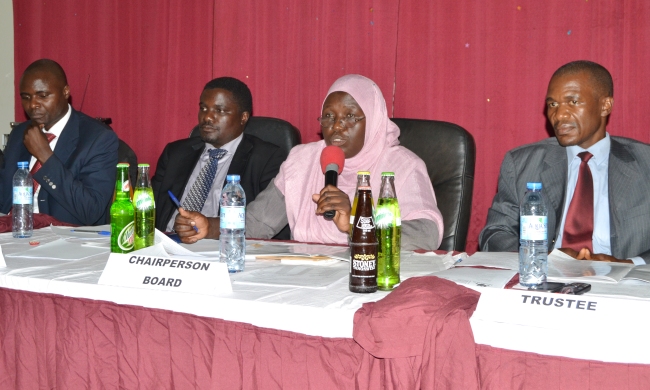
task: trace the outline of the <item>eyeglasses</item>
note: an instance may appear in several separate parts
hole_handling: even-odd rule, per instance
[[[344,127],[352,127],[358,122],[365,119],[365,117],[356,118],[353,114],[348,114],[342,118],[337,121],[334,115],[328,113],[327,115],[316,118],[320,123],[321,127],[325,128],[329,128],[339,121],[342,122]]]

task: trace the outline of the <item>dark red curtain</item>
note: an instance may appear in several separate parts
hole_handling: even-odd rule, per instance
[[[111,117],[117,134],[134,148],[140,161],[154,164],[166,143],[186,136],[196,123],[198,99],[203,84],[215,76],[230,75],[246,81],[254,95],[254,114],[284,118],[300,128],[304,143],[320,139],[316,118],[329,85],[342,74],[361,73],[377,81],[394,116],[443,120],[458,123],[474,135],[477,145],[477,167],[468,250],[475,251],[477,239],[496,188],[499,167],[506,150],[549,136],[544,111],[545,88],[554,69],[571,60],[588,59],[602,63],[614,74],[615,104],[609,127],[610,133],[650,142],[650,111],[644,91],[650,90],[650,79],[645,69],[650,60],[650,2],[636,0],[458,1],[379,0],[375,1],[279,0],[274,2],[211,0],[197,0],[192,2],[143,0],[135,2],[69,0],[65,2],[22,0],[14,1],[16,85],[25,67],[35,59],[46,57],[58,60],[67,71],[75,107],[93,116]],[[16,118],[25,119],[17,98]]]

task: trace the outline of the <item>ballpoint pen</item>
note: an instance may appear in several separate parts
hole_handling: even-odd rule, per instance
[[[100,235],[109,236],[111,235],[110,231],[101,230],[97,230],[79,229],[72,229],[71,232],[91,233],[96,233]]]
[[[179,201],[171,191],[172,190],[168,190],[168,193],[171,199],[178,209],[179,208],[182,207],[181,206]],[[198,234],[199,229],[195,226],[193,226],[193,228]]]

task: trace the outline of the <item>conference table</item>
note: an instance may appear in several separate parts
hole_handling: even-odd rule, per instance
[[[644,320],[650,312],[648,287],[640,283],[619,286],[594,283],[593,293],[584,294],[583,310],[539,316],[539,311],[558,307],[541,298],[530,304],[538,294],[491,284],[491,275],[508,274],[506,270],[479,269],[486,277],[470,280],[460,267],[453,267],[464,255],[406,252],[402,254],[402,284],[393,291],[354,295],[347,290],[347,262],[340,261],[318,264],[247,259],[245,272],[229,275],[233,292],[202,294],[98,284],[109,257],[107,239],[90,234],[63,234],[55,227],[36,230],[32,239],[13,239],[10,233],[0,234],[0,257],[7,265],[0,269],[0,388],[153,388],[265,388],[299,389],[368,388],[456,388],[460,389],[549,388],[648,388],[650,384],[650,342],[642,336]],[[218,241],[204,240],[197,245],[184,247],[208,257],[218,248]],[[295,243],[299,252],[307,245]]]

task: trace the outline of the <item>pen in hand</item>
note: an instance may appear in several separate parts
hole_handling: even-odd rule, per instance
[[[171,199],[178,209],[179,207],[180,209],[181,205],[179,201],[171,191],[172,190],[168,190],[168,193]],[[193,225],[193,229],[198,233],[199,231],[197,227]]]

